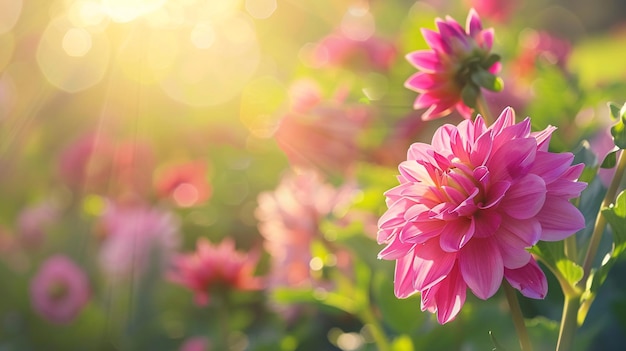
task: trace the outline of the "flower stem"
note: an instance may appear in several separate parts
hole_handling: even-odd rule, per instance
[[[578,327],[577,320],[578,310],[580,306],[580,295],[571,296],[566,294],[564,304],[556,350],[559,351],[567,351],[572,349],[573,344],[576,331]]]
[[[476,105],[476,111],[482,116],[484,121],[487,126],[489,126],[494,120],[488,105],[484,96],[484,95],[485,94],[479,93],[477,98]]]
[[[379,351],[391,351],[391,347],[389,342],[385,334],[381,325],[376,318],[373,313],[371,307],[367,306],[361,310],[359,315],[363,323],[368,326],[371,332],[373,338]]]
[[[503,283],[504,290],[511,312],[513,322],[517,333],[519,338],[520,346],[522,351],[532,351],[533,349],[526,328],[523,315],[520,308],[516,294],[515,290],[505,279]]]
[[[617,167],[615,173],[607,191],[597,215],[593,231],[585,257],[583,265],[584,278],[579,281],[579,287],[584,288],[589,277],[594,259],[606,225],[606,220],[602,213],[602,209],[610,206],[614,201],[620,184],[626,168],[626,158],[623,150],[620,155]]]

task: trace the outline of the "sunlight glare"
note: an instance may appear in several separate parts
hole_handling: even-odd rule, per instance
[[[0,0],[0,34],[2,34],[11,31],[19,19],[23,4],[21,0]]]
[[[100,0],[104,10],[113,21],[122,23],[131,21],[137,19],[137,18],[155,11],[162,7],[166,2],[166,0]]]
[[[246,0],[245,5],[247,12],[253,17],[257,19],[264,19],[268,18],[276,11],[277,7],[277,0]]]
[[[92,41],[91,34],[84,29],[80,28],[70,28],[65,34],[62,42],[62,46],[67,55],[74,57],[82,57],[88,53],[92,46]]]
[[[194,46],[200,49],[206,49],[210,47],[215,40],[215,33],[212,27],[209,23],[198,23],[191,32],[191,40]]]

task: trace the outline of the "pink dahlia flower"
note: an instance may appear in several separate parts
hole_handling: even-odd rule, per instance
[[[184,286],[195,292],[195,300],[198,305],[206,305],[209,301],[210,289],[218,287],[225,287],[240,290],[259,290],[262,286],[261,279],[253,275],[259,258],[258,252],[244,253],[236,251],[234,242],[230,239],[225,239],[218,245],[213,245],[205,238],[198,238],[197,243],[197,250],[193,253],[176,257],[173,262],[173,270],[169,275],[169,279],[173,282]]]
[[[202,204],[211,196],[211,187],[207,179],[207,165],[201,161],[195,162],[189,162],[181,164],[172,165],[164,169],[156,178],[155,185],[158,195],[164,198],[171,198],[179,207],[190,207]]]
[[[75,263],[65,256],[57,255],[46,260],[34,277],[31,282],[30,289],[31,298],[34,309],[42,316],[53,323],[60,324],[66,324],[72,321],[82,309],[89,299],[89,285],[87,276],[84,273]]]
[[[102,224],[105,237],[99,252],[99,260],[103,271],[113,278],[126,278],[131,277],[135,274],[142,274],[152,262],[151,258],[157,258],[159,263],[164,267],[168,264],[179,244],[179,220],[171,213],[155,208],[140,206],[128,206],[110,205],[102,217]]]
[[[422,116],[422,120],[430,120],[450,114],[454,108],[465,118],[470,118],[477,97],[480,93],[481,87],[491,90],[500,90],[499,81],[494,75],[500,70],[499,57],[490,53],[494,38],[494,32],[492,28],[484,29],[477,13],[472,8],[467,18],[466,29],[449,16],[445,20],[437,18],[435,22],[439,32],[427,29],[422,29],[422,33],[431,50],[421,50],[410,53],[406,57],[408,61],[420,71],[409,78],[405,83],[406,87],[421,94],[417,98],[414,103],[414,109],[428,108]]]
[[[207,337],[199,336],[194,336],[196,337],[191,337],[185,340],[185,342],[180,346],[179,351],[207,351],[211,350],[211,343]]]
[[[530,133],[530,118],[516,124],[513,109],[506,108],[492,126],[487,127],[480,116],[473,122],[467,119],[456,126],[447,124],[439,128],[433,136],[432,145],[416,143],[409,148],[407,159],[399,165],[399,185],[385,193],[388,209],[379,220],[378,242],[388,245],[378,254],[381,259],[396,260],[395,281],[395,295],[404,298],[416,292],[421,292],[422,309],[437,313],[438,321],[442,324],[454,319],[465,302],[467,287],[479,298],[486,299],[494,295],[504,278],[524,295],[531,298],[544,298],[547,291],[546,278],[527,249],[536,244],[539,240],[554,241],[562,240],[585,226],[584,216],[568,200],[577,197],[587,184],[576,181],[585,165],[570,166],[574,156],[570,153],[552,153],[548,151],[550,137],[555,128],[551,126],[540,132]]]
[[[312,242],[320,236],[319,226],[322,219],[330,214],[336,209],[346,205],[353,198],[354,190],[350,185],[338,189],[325,182],[319,174],[314,172],[303,172],[297,174],[289,173],[283,177],[279,185],[274,191],[261,193],[258,197],[258,207],[255,214],[259,221],[259,231],[265,239],[265,247],[271,257],[271,270],[269,282],[273,286],[285,286],[294,287],[312,285],[310,262],[312,258],[311,249]]]

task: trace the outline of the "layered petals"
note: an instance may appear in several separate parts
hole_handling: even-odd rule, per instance
[[[420,71],[409,78],[405,83],[405,87],[422,94],[416,98],[414,105],[415,109],[427,108],[422,115],[423,120],[435,119],[452,113],[455,109],[465,118],[471,118],[472,108],[464,103],[461,92],[467,87],[476,91],[482,89],[471,78],[473,73],[482,72],[498,73],[500,66],[498,62],[493,62],[491,52],[494,39],[493,28],[483,29],[482,23],[476,11],[471,10],[466,21],[466,28],[462,27],[459,23],[449,16],[444,19],[438,18],[434,21],[438,31],[422,28],[421,32],[431,50],[419,50],[406,55],[407,61]]]
[[[516,124],[514,111],[509,108],[504,110],[492,126],[486,127],[480,116],[473,122],[466,119],[457,126],[445,125],[435,131],[431,145],[420,143],[413,144],[407,154],[407,160],[399,165],[400,185],[386,192],[388,210],[380,217],[378,242],[387,246],[378,254],[381,259],[396,260],[395,295],[402,298],[421,292],[422,309],[436,314],[439,323],[446,323],[454,319],[463,305],[468,287],[479,299],[488,299],[496,293],[504,278],[527,297],[542,298],[546,295],[547,284],[543,273],[528,250],[540,240],[561,240],[584,227],[584,218],[580,212],[569,200],[579,195],[587,184],[576,182],[582,166],[571,164],[573,157],[570,153],[556,154],[547,151],[550,128],[541,133],[531,133],[530,118]],[[457,33],[457,27],[442,23],[439,28],[448,33]]]

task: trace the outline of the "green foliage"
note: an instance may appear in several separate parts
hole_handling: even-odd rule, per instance
[[[617,112],[617,108],[613,103],[609,104],[612,119],[616,120],[616,124],[611,127],[611,134],[613,138],[615,145],[621,149],[626,149],[626,103]]]

